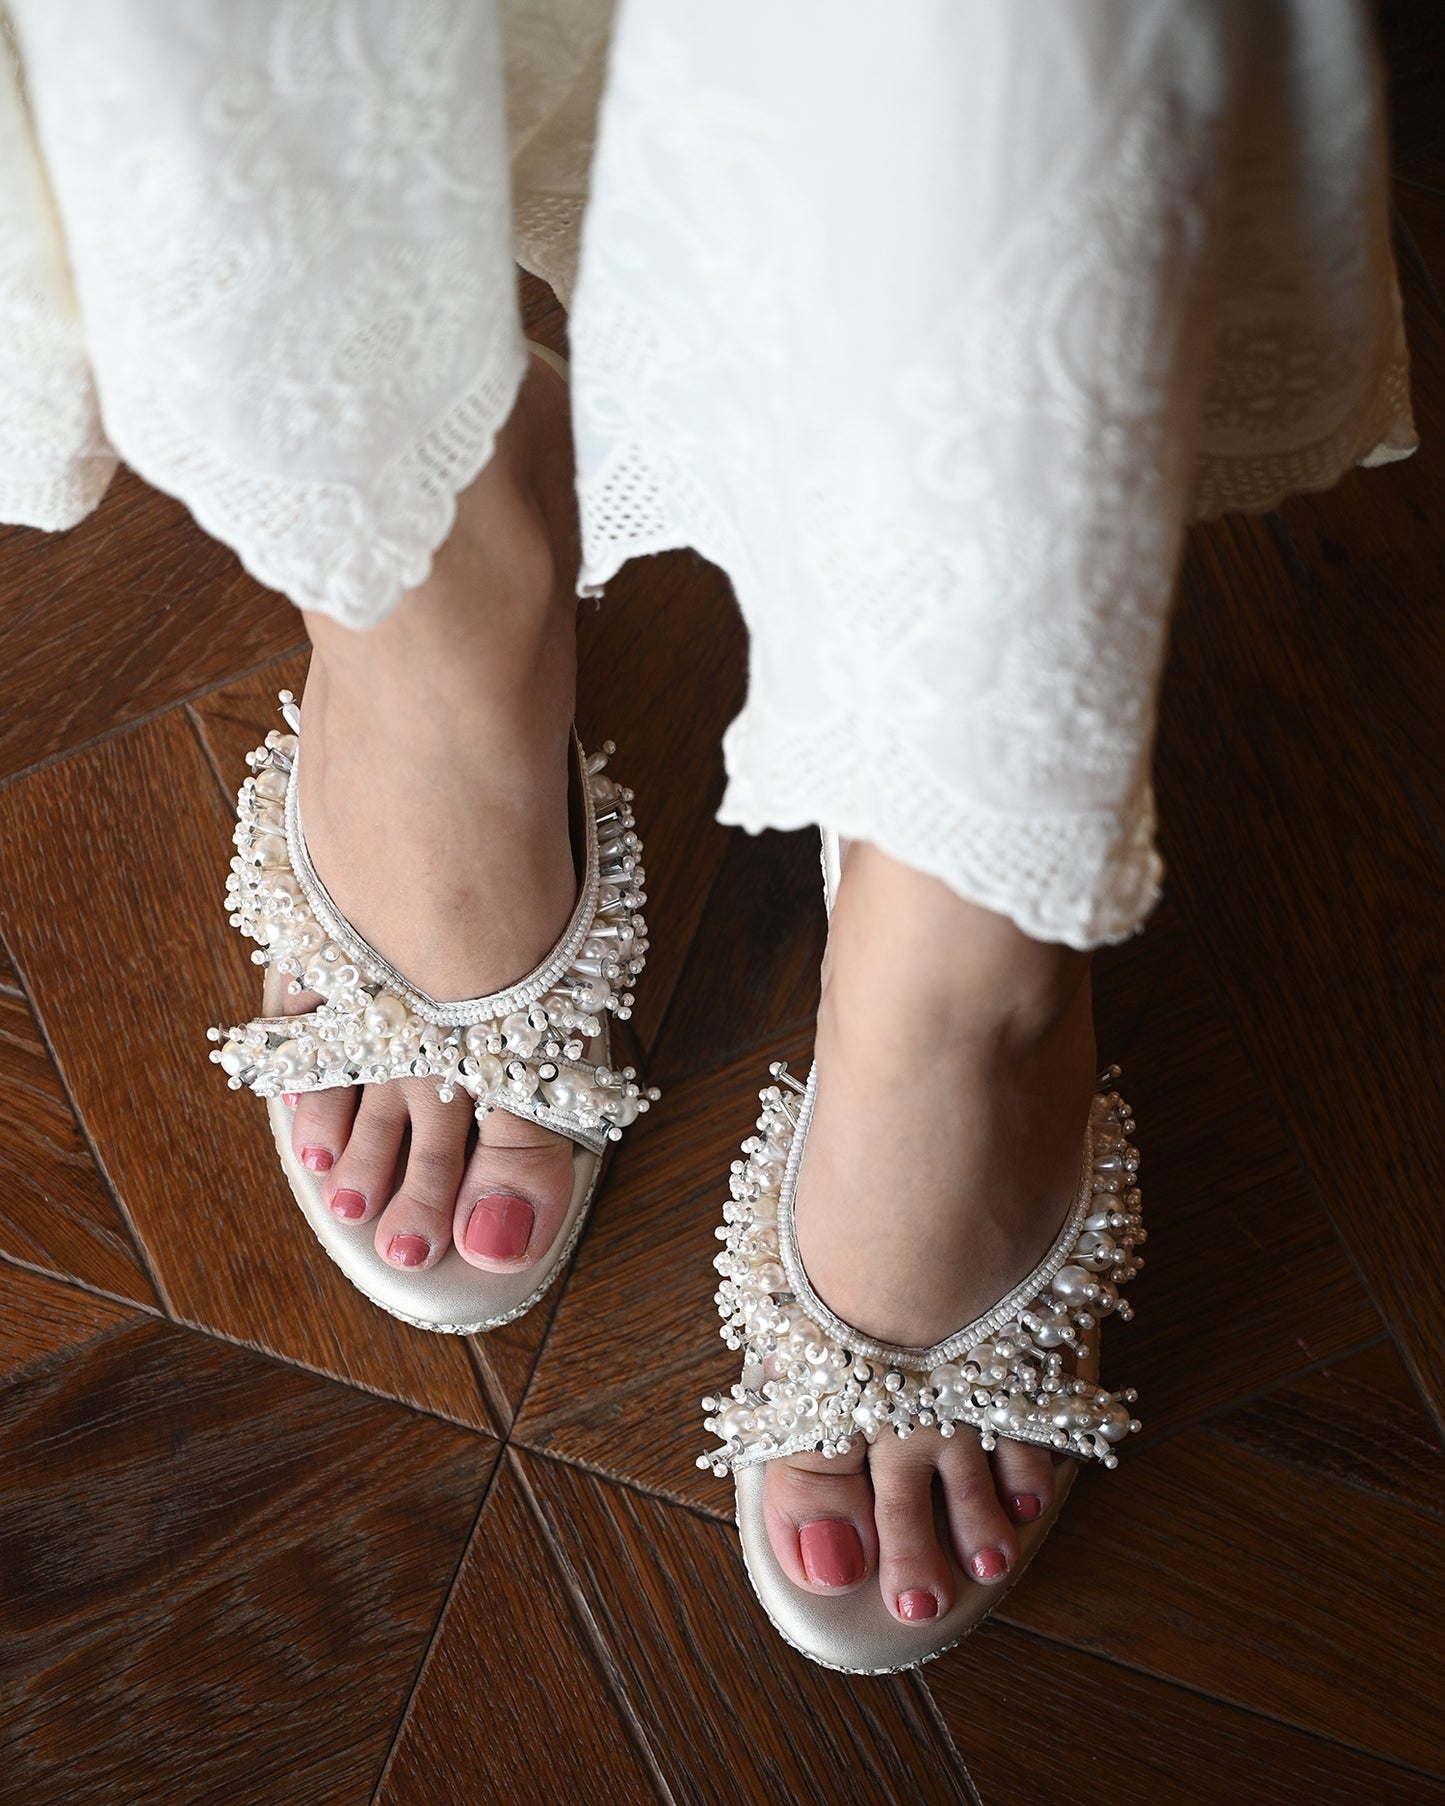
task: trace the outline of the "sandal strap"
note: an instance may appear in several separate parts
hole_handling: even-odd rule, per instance
[[[716,1265],[723,1278],[716,1296],[727,1346],[744,1351],[742,1378],[728,1397],[704,1398],[705,1426],[724,1446],[697,1459],[716,1474],[807,1450],[839,1455],[860,1432],[871,1442],[886,1428],[905,1437],[918,1427],[936,1426],[946,1438],[964,1424],[977,1430],[985,1450],[1004,1437],[1117,1466],[1114,1445],[1140,1425],[1129,1410],[1138,1397],[1132,1389],[1109,1393],[1084,1373],[1096,1365],[1099,1324],[1107,1314],[1133,1315],[1117,1288],[1135,1277],[1144,1262],[1136,1250],[1144,1241],[1132,1113],[1113,1088],[1094,1097],[1086,1130],[1080,1184],[1065,1224],[1047,1255],[1027,1278],[981,1317],[929,1348],[902,1348],[866,1336],[827,1309],[806,1279],[791,1226],[794,1196],[817,1074],[804,1087],[780,1063],[771,1070],[779,1082],[759,1093],[763,1111],[734,1168]],[[1102,1082],[1111,1086],[1119,1071],[1110,1067]]]
[[[645,965],[644,875],[628,790],[603,775],[612,745],[589,757],[572,735],[585,814],[586,873],[572,917],[554,949],[534,971],[499,992],[453,1004],[435,1000],[406,980],[361,936],[334,903],[311,864],[301,827],[297,784],[299,712],[289,691],[280,696],[289,732],[273,731],[247,761],[253,772],[241,785],[227,898],[232,923],[260,945],[252,960],[291,978],[293,990],[315,990],[324,1002],[306,1015],[258,1017],[243,1025],[209,1031],[233,1089],[244,1085],[263,1096],[421,1076],[434,1077],[444,1101],[464,1089],[472,1098],[479,1118],[495,1107],[540,1124],[598,1151],[660,1095],[639,1085],[631,1067],[613,1072],[607,1060],[609,1016],[627,1020],[634,1000],[630,986]]]

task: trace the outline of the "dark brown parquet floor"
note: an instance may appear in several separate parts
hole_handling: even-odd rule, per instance
[[[566,1281],[520,1325],[470,1342],[407,1330],[350,1291],[299,1224],[252,1098],[227,1092],[205,1059],[205,1026],[248,1006],[256,978],[220,907],[239,760],[305,667],[296,616],[165,499],[128,476],[71,536],[0,532],[0,1791],[4,1805],[436,1806],[440,1802],[984,1802],[988,1806],[1260,1801],[1292,1806],[1445,1800],[1445,1454],[1445,936],[1445,23],[1424,5],[1387,5],[1400,255],[1423,447],[1413,460],[1193,533],[1182,573],[1158,762],[1170,890],[1147,934],[1099,959],[1101,1047],[1121,1063],[1141,1122],[1152,1236],[1137,1322],[1105,1338],[1110,1380],[1139,1386],[1146,1428],[1115,1475],[1087,1474],[1042,1556],[992,1622],[917,1675],[854,1681],[814,1669],[772,1635],[743,1577],[724,1485],[696,1472],[700,1394],[731,1376],[709,1297],[722,1183],[770,1058],[807,1054],[822,930],[813,841],[718,828],[719,733],[742,699],[744,640],[723,581],[690,553],[638,563],[584,621],[583,735],[614,735],[642,800],[656,945],[635,1027],[664,1104],[626,1140]],[[556,304],[526,285],[534,331],[560,336]]]

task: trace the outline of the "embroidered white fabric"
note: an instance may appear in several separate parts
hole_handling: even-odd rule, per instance
[[[58,529],[95,507],[119,456],[175,494],[265,582],[354,626],[375,622],[426,572],[461,488],[485,462],[524,369],[510,255],[570,292],[586,202],[585,253],[571,329],[586,585],[599,586],[631,555],[689,543],[727,568],[753,636],[748,705],[728,734],[725,819],[753,828],[819,821],[877,843],[1042,937],[1092,945],[1137,927],[1158,889],[1148,762],[1172,576],[1185,521],[1331,483],[1351,463],[1404,455],[1414,444],[1388,222],[1379,76],[1365,0],[917,0],[884,16],[869,0],[733,0],[726,8],[680,9],[670,0],[606,0],[106,0],[9,0],[17,56],[0,71],[0,518]]]

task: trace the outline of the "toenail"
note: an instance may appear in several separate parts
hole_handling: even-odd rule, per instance
[[[354,1221],[364,1216],[367,1207],[364,1195],[354,1190],[343,1190],[337,1192],[331,1200],[330,1208],[337,1216],[347,1220]]]
[[[525,1253],[533,1232],[536,1217],[532,1207],[520,1198],[505,1193],[493,1193],[476,1201],[469,1216],[464,1237],[465,1246],[471,1252],[493,1259],[517,1259]]]
[[[321,1173],[329,1171],[335,1161],[331,1151],[321,1147],[305,1147],[302,1152],[302,1164],[311,1171]]]
[[[413,1235],[395,1235],[388,1245],[388,1257],[393,1263],[405,1267],[413,1267],[421,1265],[428,1259],[432,1247],[425,1238]]]
[[[804,1569],[810,1581],[822,1587],[842,1587],[854,1585],[863,1578],[865,1567],[864,1553],[858,1533],[851,1523],[834,1520],[818,1520],[803,1526],[799,1532],[799,1544]]]
[[[920,1621],[934,1618],[938,1611],[938,1600],[934,1594],[926,1590],[917,1589],[906,1591],[898,1596],[898,1609],[901,1616],[908,1621]]]
[[[1024,1523],[1032,1521],[1040,1515],[1043,1504],[1037,1495],[1015,1495],[1010,1502],[1011,1514],[1016,1521]]]
[[[281,1100],[285,1106],[294,1110],[299,1102],[299,1094],[293,1093],[282,1093]]]
[[[1007,1559],[1002,1551],[996,1548],[987,1548],[975,1554],[970,1564],[973,1572],[979,1580],[988,1581],[996,1579],[1006,1573],[1008,1568]]]

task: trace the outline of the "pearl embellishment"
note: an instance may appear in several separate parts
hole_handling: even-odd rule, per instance
[[[452,1022],[431,1019],[400,977],[306,887],[304,850],[293,864],[286,826],[298,746],[299,713],[289,692],[280,693],[290,732],[273,731],[247,761],[253,773],[241,784],[226,900],[231,923],[259,945],[252,960],[289,976],[292,991],[317,991],[323,1003],[310,1013],[209,1030],[213,1054],[233,1089],[245,1085],[262,1097],[415,1076],[433,1079],[444,1102],[461,1090],[471,1097],[479,1119],[495,1107],[534,1119],[599,1152],[659,1096],[628,1067],[616,1072],[601,1062],[603,1017],[631,1015],[633,983],[645,964],[644,876],[629,791],[603,774],[613,746],[582,758],[596,899],[585,927],[577,919],[558,960],[488,1001],[496,1016],[457,1026],[458,1006],[443,1006]],[[351,954],[325,930],[316,910],[352,945]]]
[[[1131,1412],[1135,1391],[1107,1391],[1079,1373],[1105,1316],[1133,1314],[1118,1290],[1142,1269],[1143,1229],[1132,1113],[1115,1090],[1103,1091],[1091,1105],[1087,1171],[1079,1202],[1052,1253],[1023,1285],[978,1322],[977,1341],[963,1331],[936,1350],[951,1355],[920,1371],[912,1351],[829,1340],[801,1303],[778,1256],[778,1218],[785,1173],[798,1119],[779,1085],[761,1092],[762,1115],[734,1165],[715,1264],[722,1278],[716,1296],[725,1344],[743,1354],[742,1378],[727,1397],[704,1397],[705,1427],[722,1445],[696,1463],[719,1476],[753,1463],[808,1450],[835,1457],[860,1433],[871,1443],[887,1429],[902,1437],[934,1425],[945,1438],[970,1426],[988,1450],[1005,1436],[1116,1467],[1115,1445],[1141,1426]],[[805,1090],[780,1064],[772,1072],[796,1093]],[[1119,1071],[1110,1067],[1100,1083],[1111,1086]]]

